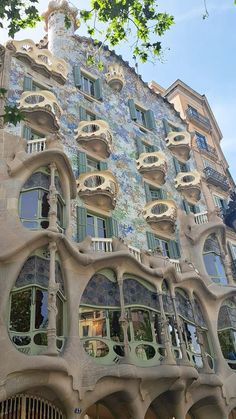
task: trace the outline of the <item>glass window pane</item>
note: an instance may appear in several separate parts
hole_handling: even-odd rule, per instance
[[[218,276],[215,264],[215,254],[211,253],[203,255],[206,269],[208,274],[211,276]]]
[[[38,190],[34,190],[32,191],[22,192],[20,198],[20,217],[23,218],[31,219],[32,218],[36,218],[38,215]]]
[[[233,332],[229,329],[226,330],[218,332],[219,339],[221,347],[222,352],[225,358],[228,359],[232,360],[236,360],[236,354],[235,350],[234,339],[232,333]]]
[[[42,191],[42,201],[41,212],[41,216],[47,218],[48,216],[49,211],[50,207],[48,200],[48,193]]]
[[[79,318],[79,333],[80,337],[106,337],[107,335],[106,322],[106,314],[104,310],[94,310],[93,308],[89,309],[89,308],[85,311],[81,312]]]
[[[64,207],[63,204],[59,198],[57,201],[57,218],[58,222],[61,227],[63,226],[63,211]]]
[[[120,324],[119,320],[121,315],[120,311],[109,311],[109,318],[110,334],[110,338],[115,341],[118,342],[123,342],[124,339],[123,330]]]
[[[41,328],[45,329],[47,327],[48,321],[48,292],[43,290],[38,289],[36,290],[35,303],[35,328],[37,329]]]
[[[97,218],[97,236],[100,238],[105,238],[106,236],[106,231],[105,231],[106,229],[105,220],[101,219],[102,218]]]
[[[31,293],[32,291],[28,289],[28,290],[23,291],[15,293],[12,294],[11,301],[10,325],[10,330],[13,330],[19,332],[28,332],[30,329],[31,306]]]
[[[86,224],[87,235],[92,236],[90,237],[95,237],[94,222],[94,217],[90,215],[87,215],[87,226]]]
[[[131,312],[131,316],[134,332],[134,339],[137,341],[143,341],[141,340],[148,341],[153,341],[151,325],[149,316],[149,312],[142,310],[132,310]]]

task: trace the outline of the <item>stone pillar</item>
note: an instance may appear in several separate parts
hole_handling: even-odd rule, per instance
[[[48,348],[47,355],[52,355],[56,356],[58,353],[56,342],[57,335],[56,334],[56,319],[57,315],[56,298],[59,287],[59,284],[56,283],[55,272],[56,266],[55,262],[56,251],[57,249],[56,242],[52,241],[49,245],[50,259],[49,275],[48,298],[48,325],[47,332],[48,344]]]
[[[164,342],[166,353],[165,359],[165,363],[170,364],[176,364],[176,362],[172,349],[172,345],[171,338],[169,330],[169,323],[164,310],[162,295],[162,292],[158,292],[158,298],[160,307],[161,315],[161,325],[164,332]]]
[[[120,299],[121,315],[119,321],[123,330],[124,338],[124,349],[125,357],[128,358],[129,358],[129,349],[128,330],[128,323],[127,316],[125,310],[124,296],[123,287],[123,274],[118,274],[117,281],[118,282]]]
[[[182,326],[178,313],[176,303],[176,299],[174,291],[174,289],[171,293],[171,297],[174,309],[174,311],[176,322],[177,331],[179,336],[180,346],[181,351],[182,355],[182,359],[178,362],[187,365],[191,365],[187,354],[187,350],[186,345],[183,338],[183,333]]]
[[[206,373],[211,373],[212,371],[209,365],[206,354],[204,344],[203,334],[203,330],[201,328],[197,323],[195,312],[194,302],[194,298],[192,297],[191,296],[190,301],[193,313],[194,321],[196,328],[196,335],[197,341],[200,347],[200,349],[203,365],[203,372]]]
[[[55,175],[56,167],[55,163],[51,163],[49,167],[50,167],[50,184],[48,200],[50,207],[48,216],[49,220],[49,225],[48,229],[55,232],[58,232],[57,219],[57,191],[55,185]]]

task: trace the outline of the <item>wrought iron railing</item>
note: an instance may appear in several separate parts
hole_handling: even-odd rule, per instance
[[[197,124],[207,129],[208,132],[209,130],[210,132],[211,128],[210,120],[206,117],[202,115],[195,110],[190,107],[188,107],[186,111],[187,116],[193,121]]]
[[[199,150],[202,150],[200,151],[208,156],[215,158],[217,157],[217,153],[215,148],[208,144],[207,144],[203,146],[202,142],[200,140],[196,139],[196,143]]]
[[[203,171],[205,175],[207,181],[211,183],[216,186],[220,186],[223,190],[227,190],[229,189],[229,185],[227,181],[227,177],[211,167],[206,167]]]

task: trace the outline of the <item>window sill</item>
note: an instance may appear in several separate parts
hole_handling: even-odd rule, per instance
[[[91,102],[95,102],[96,103],[101,104],[102,100],[99,100],[92,96],[86,93],[79,89],[80,92],[85,98],[86,99]]]

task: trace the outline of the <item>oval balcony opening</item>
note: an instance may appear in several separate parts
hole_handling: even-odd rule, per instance
[[[96,188],[100,186],[105,183],[105,178],[101,176],[92,176],[90,177],[84,181],[84,185],[89,188]]]
[[[185,137],[182,135],[178,135],[174,137],[174,141],[177,142],[179,142],[185,140]]]
[[[44,101],[44,97],[40,95],[36,94],[32,96],[30,96],[25,98],[25,102],[31,104],[36,104],[40,103]]]
[[[194,176],[186,175],[188,176],[184,176],[182,179],[184,183],[189,183],[194,181],[195,177]]]
[[[149,156],[145,158],[144,157],[143,162],[146,164],[150,164],[155,163],[159,161],[159,158],[156,156]]]
[[[164,204],[158,204],[154,206],[151,211],[154,214],[163,214],[168,210],[168,206]]]
[[[94,124],[93,122],[92,124],[88,124],[88,125],[83,127],[82,130],[83,132],[88,133],[93,133],[97,132],[100,128],[99,125]]]

